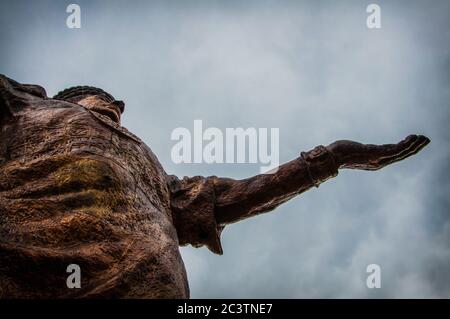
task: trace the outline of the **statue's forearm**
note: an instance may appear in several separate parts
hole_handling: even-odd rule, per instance
[[[275,173],[258,175],[244,180],[237,180],[222,178],[216,178],[214,181],[215,193],[216,197],[215,212],[217,223],[223,225],[228,224],[266,212],[273,209],[284,202],[314,186],[316,186],[328,179],[337,175],[338,167],[335,159],[332,153],[323,146],[319,146],[308,152],[302,153],[302,156],[279,167]]]

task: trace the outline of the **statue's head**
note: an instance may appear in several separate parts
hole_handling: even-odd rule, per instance
[[[96,112],[109,117],[112,120],[120,124],[121,115],[124,111],[125,106],[123,101],[118,101],[110,94],[98,88],[87,86],[77,86],[66,89],[60,92],[53,97],[55,99],[62,100],[81,105],[92,111]]]

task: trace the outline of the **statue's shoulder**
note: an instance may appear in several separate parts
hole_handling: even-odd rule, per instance
[[[16,120],[24,115],[33,116],[32,114],[36,111],[49,110],[52,117],[57,114],[62,116],[71,114],[65,113],[55,113],[54,111],[58,110],[71,109],[75,112],[87,112],[82,106],[62,100],[53,99],[48,97],[46,91],[42,86],[31,84],[22,84],[0,73],[0,123],[3,123]]]
[[[23,84],[16,81],[10,78],[3,74],[0,74],[0,90],[2,94],[9,94],[20,93],[20,92],[33,95],[34,96],[42,98],[46,98],[47,96],[45,89],[41,86],[33,84]]]
[[[0,122],[3,122],[5,119],[18,117],[22,114],[28,114],[30,112],[42,110],[51,110],[52,116],[60,115],[61,116],[72,116],[72,112],[78,112],[89,113],[99,122],[108,128],[116,132],[121,136],[134,141],[139,144],[144,144],[138,137],[126,129],[102,114],[89,110],[81,105],[62,100],[54,99],[48,97],[44,88],[38,85],[26,84],[22,84],[0,73]],[[63,110],[65,109],[71,109],[70,113]],[[64,112],[53,112],[57,110]]]
[[[48,98],[44,88],[38,85],[26,84],[22,84],[0,73],[0,121],[7,117],[11,117],[16,113],[20,112],[23,108],[39,101]]]

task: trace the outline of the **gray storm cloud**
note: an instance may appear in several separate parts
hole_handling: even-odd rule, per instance
[[[407,298],[450,297],[450,163],[448,125],[450,118],[450,3],[445,1],[375,1],[381,8],[382,29],[370,30],[366,27],[366,1],[174,1],[170,2],[122,1],[76,1],[81,7],[82,29],[68,29],[65,24],[67,3],[60,1],[0,1],[1,72],[21,82],[36,83],[46,87],[49,96],[69,86],[82,84],[100,86],[127,103],[124,125],[139,136],[153,149],[168,172],[179,175],[214,175],[242,178],[258,173],[259,165],[229,164],[174,164],[171,160],[171,131],[178,127],[192,128],[194,119],[201,119],[207,127],[274,127],[280,129],[280,162],[288,161],[304,150],[339,139],[352,139],[369,143],[393,143],[412,133],[426,134],[433,142],[417,156],[377,172],[341,171],[337,178],[283,205],[273,212],[226,228],[222,235],[225,255],[215,256],[205,249],[182,248],[193,297],[252,297],[295,298],[310,297]],[[381,289],[367,289],[366,284],[366,266],[373,263],[381,265]]]

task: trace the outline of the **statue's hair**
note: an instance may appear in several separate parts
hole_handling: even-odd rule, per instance
[[[115,101],[115,98],[110,94],[99,88],[94,87],[90,86],[74,86],[59,92],[52,98],[55,99],[73,102],[80,100],[82,97],[92,95],[101,95],[105,99],[110,102]]]

